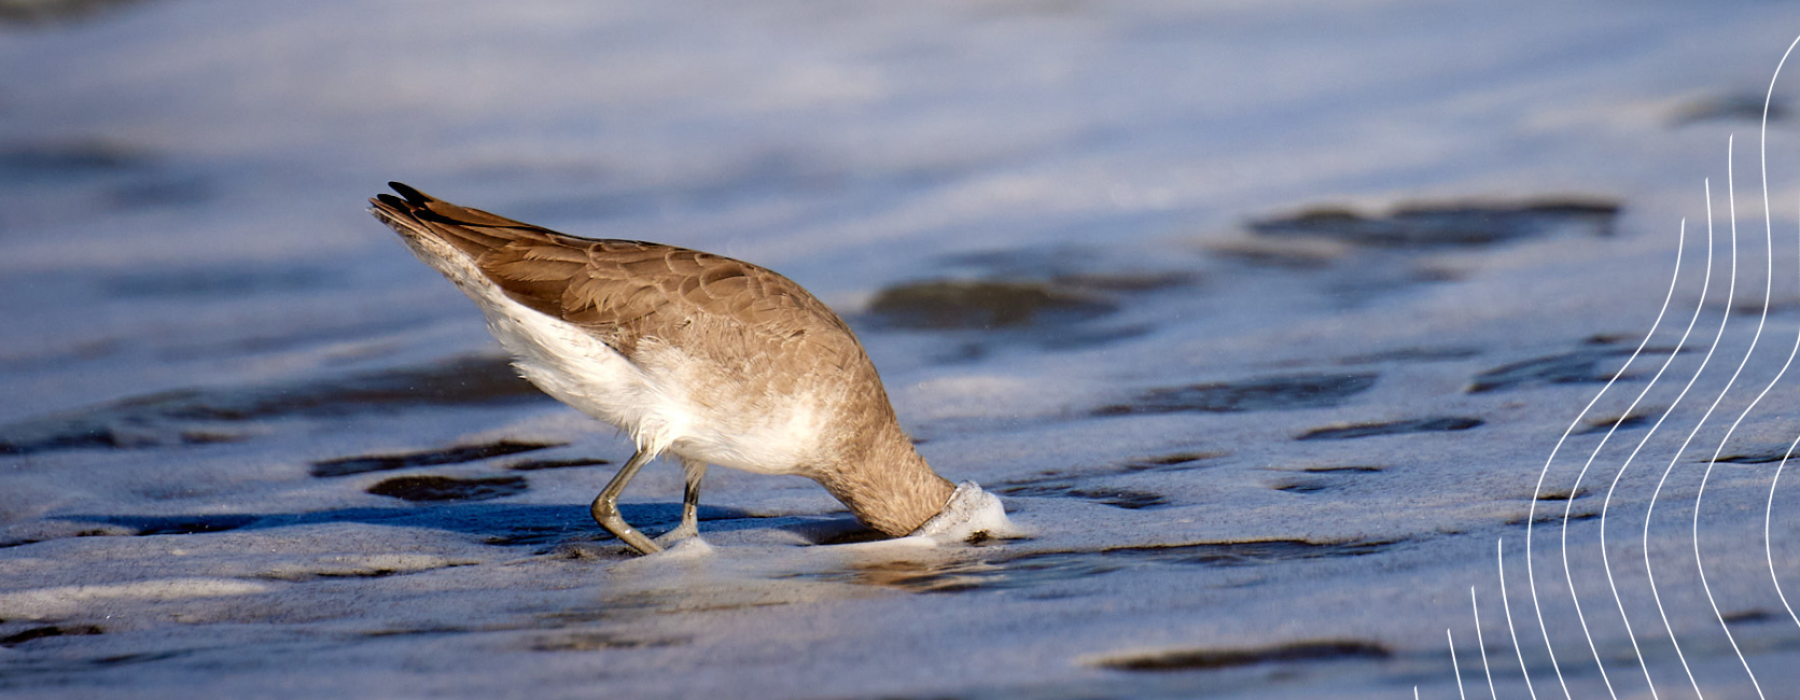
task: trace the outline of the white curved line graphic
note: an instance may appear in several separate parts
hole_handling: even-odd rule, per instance
[[[1788,448],[1772,479],[1765,516],[1764,538],[1765,542],[1765,552],[1772,581],[1783,606],[1797,626],[1800,626],[1800,616],[1796,614],[1784,593],[1777,575],[1773,558],[1770,531],[1770,523],[1772,519],[1772,511],[1776,490],[1781,473],[1797,448],[1800,448],[1800,436]]]
[[[1453,665],[1453,671],[1456,678],[1459,695],[1460,700],[1467,700],[1460,672],[1460,666],[1457,657],[1453,637],[1449,628],[1446,628],[1446,637]]]
[[[1774,379],[1750,402],[1726,431],[1708,462],[1695,498],[1692,525],[1693,546],[1696,566],[1707,599],[1730,645],[1738,657],[1760,698],[1764,697],[1761,686],[1718,607],[1705,573],[1698,535],[1702,500],[1711,474],[1728,441],[1742,422],[1783,376],[1788,368],[1785,364]],[[1714,403],[1715,408],[1733,386],[1757,348],[1767,320],[1773,277],[1772,222],[1766,219],[1765,256],[1766,261],[1765,294],[1759,322],[1750,346],[1725,388]],[[1731,209],[1735,242],[1735,205]],[[1797,338],[1796,351],[1800,353],[1800,338]],[[1766,198],[1766,162],[1764,189]],[[1791,353],[1787,361],[1791,364],[1793,357]],[[1731,179],[1728,165],[1728,184]],[[1765,217],[1768,214],[1765,200]]]
[[[1533,531],[1536,507],[1543,492],[1543,485],[1548,472],[1561,448],[1574,430],[1623,373],[1626,369],[1622,367],[1593,397],[1571,422],[1558,439],[1546,460],[1534,488],[1526,522],[1526,537],[1525,558],[1529,591],[1534,611],[1552,667],[1565,694],[1566,700],[1573,700],[1561,670],[1551,643],[1536,590],[1533,560]],[[1641,342],[1631,357],[1635,359],[1644,346]],[[1608,680],[1607,685],[1610,693],[1611,686]]]
[[[1800,616],[1796,615],[1785,595],[1776,572],[1772,551],[1771,523],[1774,500],[1781,473],[1800,442],[1800,438],[1796,438],[1785,453],[1772,478],[1765,513],[1764,531],[1765,553],[1772,582],[1784,608],[1796,624],[1800,627]],[[1766,149],[1767,145],[1766,137],[1768,118],[1774,87],[1786,60],[1800,43],[1800,36],[1796,38],[1784,53],[1773,74],[1765,99],[1760,135],[1763,200],[1766,224],[1772,232],[1772,219],[1768,186]],[[1781,371],[1777,376],[1777,381],[1784,375],[1800,351],[1800,334],[1797,334],[1795,345]],[[1765,395],[1775,382],[1764,389]]]
[[[1497,695],[1494,684],[1490,665],[1485,652],[1485,643],[1482,632],[1475,586],[1470,586],[1472,612],[1475,622],[1475,629],[1478,639],[1478,648],[1481,653],[1482,662],[1492,700],[1497,700]]]
[[[1615,700],[1618,696],[1611,683],[1580,605],[1568,558],[1568,527],[1573,505],[1583,479],[1597,457],[1623,421],[1653,387],[1669,364],[1666,360],[1651,382],[1640,391],[1618,421],[1614,422],[1590,454],[1570,489],[1562,519],[1560,534],[1560,552],[1566,580],[1580,626],[1609,695]],[[1602,394],[1627,372],[1660,327],[1672,299],[1680,273],[1681,252],[1679,245],[1677,259],[1666,296],[1652,326],[1627,360],[1601,390]]]
[[[1675,452],[1660,479],[1647,507],[1642,539],[1647,577],[1659,614],[1684,670],[1697,696],[1703,700],[1704,696],[1679,644],[1656,586],[1650,556],[1649,532],[1655,503],[1670,474],[1691,442],[1704,425],[1713,410],[1709,408]],[[1689,382],[1689,388],[1703,372],[1716,350],[1731,315],[1731,305],[1734,297],[1737,266],[1735,227],[1734,222],[1731,250],[1731,275],[1728,286],[1728,297],[1722,314],[1719,328],[1699,368]],[[1712,209],[1710,195],[1710,179],[1705,186],[1707,205],[1709,251],[1712,245]],[[1728,162],[1733,142],[1728,139]]]
[[[1523,657],[1522,647],[1519,643],[1516,631],[1510,611],[1510,607],[1505,588],[1503,546],[1503,538],[1497,538],[1497,554],[1498,576],[1500,584],[1500,595],[1503,605],[1503,609],[1516,654],[1529,692],[1532,700],[1537,700],[1534,687]]]
[[[1663,410],[1657,420],[1636,445],[1615,475],[1604,499],[1600,523],[1600,548],[1604,570],[1616,605],[1620,613],[1640,667],[1643,671],[1653,699],[1657,700],[1659,696],[1642,655],[1641,649],[1626,612],[1614,578],[1606,548],[1606,524],[1611,502],[1618,485],[1636,457],[1681,402],[1698,377],[1696,373],[1669,407]],[[1709,236],[1708,255],[1702,287],[1694,312],[1681,337],[1664,361],[1651,381],[1651,387],[1660,379],[1686,344],[1703,310],[1705,297],[1710,285],[1712,254]],[[1685,219],[1680,223],[1676,267],[1678,272],[1685,247]],[[1647,387],[1638,395],[1640,400],[1651,388]]]

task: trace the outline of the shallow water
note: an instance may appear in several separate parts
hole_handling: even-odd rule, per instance
[[[276,3],[166,0],[128,3],[27,3],[1,17],[0,130],[0,583],[0,694],[9,697],[404,697],[1087,698],[1484,696],[1573,695],[1750,697],[1794,686],[1799,625],[1781,597],[1800,583],[1790,473],[1770,492],[1793,437],[1794,379],[1781,371],[1800,325],[1792,149],[1791,88],[1779,86],[1768,132],[1774,241],[1766,244],[1755,156],[1763,87],[1796,25],[1785,5],[1535,3],[1475,9],[1416,3],[926,3],[851,9],[778,2],[749,5]],[[745,258],[797,279],[849,319],[878,363],[902,420],[938,471],[998,493],[1027,535],[954,547],[878,538],[811,482],[712,470],[703,493],[702,540],[639,559],[593,524],[586,506],[630,445],[516,378],[466,300],[360,210],[389,181],[576,234],[662,241]],[[624,517],[654,536],[678,523],[681,470],[656,464],[625,493]],[[1736,244],[1726,205],[1726,139],[1735,133]],[[1702,177],[1714,195],[1710,245]]]

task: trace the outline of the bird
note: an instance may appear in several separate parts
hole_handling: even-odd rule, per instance
[[[819,484],[865,525],[890,537],[911,534],[949,508],[964,489],[935,473],[901,427],[874,365],[846,321],[797,283],[768,269],[731,258],[659,243],[577,237],[442,200],[394,181],[392,191],[370,199],[370,213],[393,230],[418,258],[453,282],[483,311],[490,332],[513,357],[515,370],[546,394],[629,435],[636,450],[590,505],[595,521],[640,554],[651,554],[697,534],[699,488],[711,464],[762,474],[806,476]],[[646,463],[664,454],[678,458],[686,476],[680,525],[653,541],[620,517],[618,496]]]

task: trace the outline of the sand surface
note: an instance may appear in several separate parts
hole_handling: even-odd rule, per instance
[[[149,2],[0,4],[0,455],[0,698],[1405,698],[1500,697],[1787,697],[1800,682],[1800,475],[1775,475],[1800,428],[1800,374],[1784,369],[1800,334],[1800,165],[1791,80],[1778,85],[1766,136],[1769,218],[1764,218],[1762,106],[1771,76],[1800,25],[1787,3],[1529,2],[1478,8],[1419,2],[550,3],[155,0]],[[998,495],[1025,536],[963,545],[872,538],[814,483],[713,469],[703,495],[701,539],[640,559],[591,523],[586,504],[631,450],[626,440],[515,379],[471,304],[362,210],[387,181],[580,235],[661,241],[736,256],[788,274],[847,316],[880,368],[902,421],[938,472]],[[657,462],[623,496],[624,517],[653,535],[678,521],[681,470]]]

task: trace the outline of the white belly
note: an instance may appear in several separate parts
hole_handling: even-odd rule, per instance
[[[667,451],[692,460],[759,473],[780,474],[803,473],[816,455],[820,424],[810,396],[756,397],[747,403],[723,386],[719,369],[700,364],[678,349],[647,340],[640,343],[639,362],[633,362],[580,327],[529,309],[491,288],[477,300],[487,316],[490,331],[515,358],[515,365],[527,379],[555,398],[587,414],[628,432],[638,447],[657,453]]]

